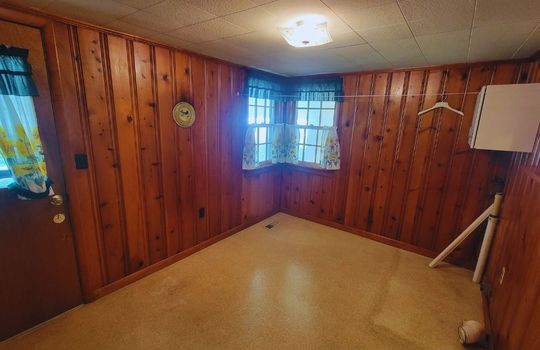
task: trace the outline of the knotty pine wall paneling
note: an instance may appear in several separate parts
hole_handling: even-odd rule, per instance
[[[338,126],[341,148],[341,169],[337,171],[308,171],[292,166],[285,166],[282,175],[282,208],[285,212],[342,228],[391,244],[432,256],[444,248],[488,206],[494,193],[503,189],[511,156],[509,152],[470,150],[467,141],[477,95],[483,85],[527,82],[529,63],[515,63],[456,65],[446,67],[348,74],[344,75],[344,92],[347,97],[339,109]],[[472,266],[475,260],[479,235],[475,235],[456,250],[449,260],[465,266]],[[465,112],[464,118],[443,108],[417,117],[419,111],[430,107],[442,98],[454,107]]]
[[[79,201],[85,200],[86,220],[93,225],[74,227],[83,289],[86,300],[91,300],[220,239],[278,211],[280,199],[280,168],[272,167],[252,174],[241,170],[243,140],[246,127],[246,100],[241,94],[245,73],[243,68],[216,60],[90,27],[55,23],[56,42],[47,44],[56,52],[60,67],[66,67],[64,72],[53,72],[53,83],[72,84],[70,91],[62,90],[63,97],[78,107],[68,116],[64,113],[58,113],[59,135],[66,159],[72,159],[74,153],[87,153],[90,168],[78,171],[88,177],[89,184],[70,194],[71,211],[80,211]],[[172,108],[178,101],[190,101],[196,108],[196,122],[191,128],[179,128],[172,119]],[[72,173],[73,162],[64,163],[66,173]],[[65,133],[70,130],[77,130],[77,140]]]
[[[492,346],[497,350],[525,349],[540,349],[540,339],[537,334],[540,327],[540,254],[540,221],[537,216],[540,211],[540,126],[532,153],[515,153],[511,155],[510,168],[498,227],[496,231],[484,278],[492,287],[491,296],[484,300],[487,304]],[[521,80],[540,84],[540,60],[521,68]]]

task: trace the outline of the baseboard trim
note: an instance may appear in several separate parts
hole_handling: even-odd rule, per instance
[[[278,210],[274,210],[264,217],[260,217],[255,219],[249,220],[229,230],[219,234],[209,239],[183,251],[162,260],[156,263],[122,278],[107,285],[95,290],[90,294],[90,298],[84,302],[88,303],[94,301],[123,287],[128,285],[166,267],[187,257],[213,244],[262,221],[274,215],[280,211]]]
[[[385,244],[428,257],[433,258],[437,256],[437,253],[428,249],[423,248],[399,241],[383,236],[363,230],[350,227],[342,224],[312,216],[303,214],[283,208],[280,211],[286,214],[331,227],[354,234]]]

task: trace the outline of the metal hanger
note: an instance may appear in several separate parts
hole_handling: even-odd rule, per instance
[[[464,114],[462,111],[452,108],[446,101],[442,101],[441,102],[437,102],[434,106],[430,108],[419,112],[418,115],[422,115],[435,109],[439,108],[443,108],[448,109],[462,116],[464,116]]]

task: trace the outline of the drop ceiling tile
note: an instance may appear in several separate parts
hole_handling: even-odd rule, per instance
[[[197,43],[219,39],[243,34],[248,33],[248,30],[226,21],[220,18],[216,18],[211,20],[188,26],[177,29],[168,33],[173,36],[177,37],[188,42]]]
[[[469,55],[469,61],[471,62],[506,59],[511,58],[521,45],[530,35],[537,25],[537,21],[527,21],[522,23],[510,22],[497,22],[473,28],[471,39],[471,45]]]
[[[395,3],[397,0],[322,0],[326,5],[335,10],[342,8],[351,8],[353,7],[358,10],[367,8],[380,6],[391,3]]]
[[[364,30],[357,32],[368,42],[377,42],[389,40],[394,40],[411,38],[412,34],[408,27],[406,23],[401,23],[399,24],[372,28]]]
[[[377,6],[365,8],[359,8],[352,1],[349,5],[348,1],[347,3],[341,6],[337,6],[333,7],[334,11],[350,26],[357,31],[362,31],[370,28],[387,26],[406,23],[397,3],[392,2]]]
[[[536,0],[516,0],[512,1],[506,0],[478,0],[478,2],[475,19],[475,25],[480,25],[492,22],[517,21],[540,20],[540,1]]]
[[[470,29],[472,22],[474,10],[474,0],[468,0],[437,1],[427,0],[400,0],[399,3],[414,35],[424,35],[464,30]]]
[[[114,0],[115,2],[130,6],[138,9],[142,9],[147,8],[156,4],[163,1],[164,0]]]
[[[261,6],[261,8],[271,13],[279,19],[279,23],[276,23],[277,26],[283,26],[289,21],[299,16],[309,14],[316,14],[326,17],[330,34],[335,34],[350,31],[349,26],[343,21],[330,9],[319,0],[278,0]]]
[[[17,5],[21,5],[37,9],[41,9],[51,4],[51,3],[56,0],[9,0],[5,1],[0,1],[0,3],[5,2],[5,3],[9,3]]]
[[[427,65],[427,62],[414,39],[401,39],[399,40],[385,41],[370,43],[379,53],[396,67],[409,67],[414,66]]]
[[[321,48],[326,48],[326,49],[342,47],[351,46],[365,43],[365,40],[356,33],[352,31],[331,35],[333,40],[332,42],[321,46]]]
[[[95,24],[102,25],[118,18],[128,15],[137,11],[137,9],[118,3],[106,0],[63,0],[59,1],[54,1],[43,9],[43,11],[65,17],[84,21]]]
[[[148,38],[162,44],[177,48],[181,48],[186,49],[193,45],[193,44],[170,35],[162,33],[151,33],[153,34],[149,34]]]
[[[216,17],[215,15],[191,5],[185,2],[185,0],[166,0],[124,19],[123,20],[144,26],[159,31],[166,31],[205,21]]]
[[[531,56],[539,52],[540,52],[540,23],[534,32],[527,39],[525,43],[519,49],[514,55],[514,58],[526,58]]]
[[[467,60],[467,56],[470,33],[468,29],[463,31],[450,32],[421,36],[417,36],[416,39],[425,57],[430,65],[436,65],[456,63],[465,63]]]
[[[251,50],[255,52],[267,54],[267,53],[286,52],[293,50],[293,48],[285,42],[285,41],[277,31],[258,31],[232,37],[225,39],[236,45]]]
[[[111,29],[125,33],[134,35],[146,38],[148,38],[152,35],[157,34],[157,32],[138,26],[132,24],[121,20],[117,20],[110,22],[103,26]]]
[[[345,58],[351,62],[364,66],[368,66],[383,65],[390,66],[390,63],[382,56],[368,44],[362,44],[358,45],[333,49],[329,51],[333,51]]]
[[[221,16],[241,11],[257,6],[257,4],[249,0],[229,0],[225,1],[207,0],[185,0],[190,4],[206,11],[214,14],[218,16]]]
[[[253,31],[272,30],[277,29],[280,22],[279,18],[274,15],[261,7],[257,7],[250,9],[225,16],[222,18],[232,23]]]

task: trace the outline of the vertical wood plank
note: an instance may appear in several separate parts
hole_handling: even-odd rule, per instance
[[[177,143],[177,159],[178,191],[180,204],[179,219],[181,223],[182,239],[184,249],[190,248],[196,244],[196,231],[195,227],[196,213],[194,198],[193,165],[193,153],[192,128],[185,128],[175,127]],[[176,102],[185,101],[192,102],[191,67],[191,60],[190,56],[184,53],[176,51],[174,55],[175,85],[175,90]],[[199,110],[195,113],[199,116]]]
[[[197,112],[197,119],[192,128],[192,139],[194,156],[193,159],[193,172],[194,180],[193,184],[194,190],[194,206],[196,213],[195,223],[196,233],[196,242],[199,243],[204,241],[209,238],[208,211],[208,200],[209,196],[208,191],[208,181],[209,177],[208,160],[208,142],[207,138],[208,120],[208,115],[207,111],[208,105],[206,99],[208,79],[208,72],[205,59],[194,55],[191,59],[191,73],[194,78],[192,79],[193,103],[194,107]],[[203,217],[199,217],[199,210],[203,210],[207,213]]]
[[[133,41],[133,48],[135,79],[139,142],[143,187],[143,199],[147,237],[149,252],[150,263],[155,263],[167,256],[166,237],[163,232],[162,181],[160,167],[161,163],[160,150],[158,142],[159,136],[159,129],[156,114],[156,101],[154,97],[154,86],[155,74],[153,70],[153,61],[151,48],[146,44]]]
[[[149,264],[147,236],[145,230],[145,215],[143,207],[143,194],[141,190],[140,158],[137,133],[137,118],[134,112],[132,96],[133,90],[133,64],[130,43],[120,37],[107,35],[110,70],[111,87],[113,92],[115,124],[117,136],[120,169],[122,184],[122,192],[127,244],[129,256],[129,272],[137,271]]]
[[[174,94],[174,79],[172,67],[173,63],[170,50],[163,48],[155,47],[155,56],[156,86],[158,99],[157,103],[158,109],[158,120],[160,141],[162,182],[163,190],[164,230],[166,236],[167,256],[171,256],[181,251],[182,247],[182,239],[179,221],[180,217],[179,198],[177,182],[178,170],[179,165],[176,158],[176,147],[177,143],[176,136],[176,130],[178,127],[172,118],[171,113],[173,108]]]
[[[89,29],[80,28],[77,32],[78,38],[81,72],[85,101],[85,116],[88,124],[90,141],[92,149],[92,156],[91,160],[94,166],[101,227],[100,233],[103,238],[107,275],[107,281],[111,282],[124,277],[127,272],[125,247],[121,197],[120,178],[118,155],[114,133],[114,122],[112,118],[111,97],[109,93],[109,84],[105,73],[108,69],[102,48],[104,47],[100,33]]]

